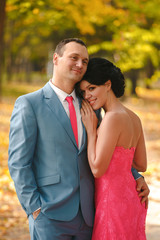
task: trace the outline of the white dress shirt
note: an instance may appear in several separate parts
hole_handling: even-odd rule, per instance
[[[65,92],[54,85],[51,81],[50,79],[49,83],[52,88],[58,97],[64,108],[66,112],[66,113],[70,119],[69,112],[69,108],[67,100],[66,102],[66,97],[68,96],[72,96],[73,98],[73,104],[75,108],[77,120],[78,134],[78,145],[79,145],[78,147],[80,148],[82,143],[82,139],[83,131],[82,123],[80,111],[80,107],[78,99],[76,96],[75,90],[69,95]]]

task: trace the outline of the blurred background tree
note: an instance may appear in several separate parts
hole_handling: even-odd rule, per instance
[[[160,0],[154,0],[150,1],[144,0],[137,0],[133,1],[127,0],[94,0],[90,1],[80,0],[39,0],[35,1],[31,0],[6,0],[6,21],[4,37],[5,47],[0,51],[4,54],[3,76],[1,73],[0,81],[7,82],[21,81],[31,82],[39,79],[35,73],[40,73],[38,76],[47,76],[42,79],[47,79],[52,73],[52,59],[53,51],[56,45],[61,39],[71,37],[79,37],[86,42],[90,56],[98,56],[105,57],[116,63],[122,70],[126,76],[131,82],[131,93],[136,94],[135,90],[139,80],[142,79],[143,86],[150,88],[152,82],[158,79],[160,75],[159,65],[160,53],[160,19],[159,8]],[[0,58],[1,63],[3,58]]]
[[[3,57],[3,53],[4,53],[3,49],[4,45],[3,47],[4,41],[4,34],[5,18],[5,12],[6,0],[2,0],[0,6],[0,94],[2,90],[2,84],[1,86],[2,81],[2,77],[3,65],[4,60]]]

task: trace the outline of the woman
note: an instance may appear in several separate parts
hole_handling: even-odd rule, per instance
[[[123,95],[125,86],[124,77],[120,70],[109,61],[102,58],[94,58],[90,59],[87,71],[80,83],[80,89],[84,99],[81,110],[82,120],[86,129],[88,140],[88,159],[91,170],[95,178],[95,207],[96,209],[92,240],[142,240],[146,239],[145,232],[145,224],[146,212],[145,205],[140,203],[140,199],[136,190],[136,183],[132,175],[131,170],[132,166],[141,172],[146,171],[147,164],[144,137],[140,119],[137,115],[123,105],[118,98]],[[97,119],[94,111],[102,107],[104,110],[105,114],[98,129],[97,128]]]

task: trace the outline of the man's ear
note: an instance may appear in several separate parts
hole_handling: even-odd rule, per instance
[[[53,56],[53,64],[56,65],[58,61],[58,56],[60,56],[56,53],[54,53]]]

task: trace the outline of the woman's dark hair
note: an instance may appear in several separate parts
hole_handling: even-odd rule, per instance
[[[91,58],[89,61],[86,73],[85,74],[82,79],[83,80],[85,80],[92,84],[97,85],[102,85],[106,83],[109,79],[111,82],[111,86],[112,90],[117,98],[123,96],[125,87],[125,80],[123,75],[120,69],[117,67],[111,62],[106,59],[102,58]]]

